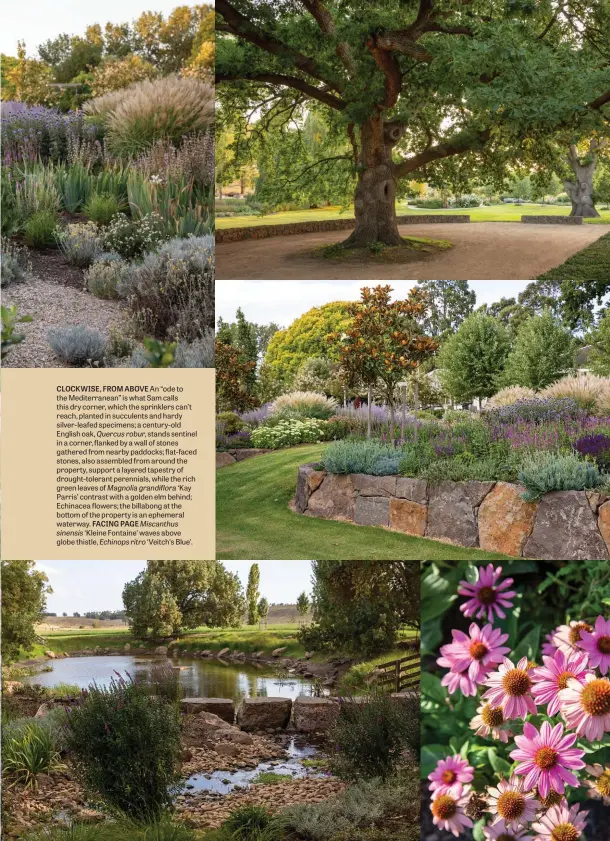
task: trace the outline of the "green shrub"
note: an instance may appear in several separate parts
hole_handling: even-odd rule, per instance
[[[49,826],[37,831],[26,837],[23,841],[195,841],[195,832],[183,824],[175,822],[168,816],[164,816],[157,820],[145,823],[120,817],[114,820],[97,823],[73,824],[69,827],[59,826]]]
[[[11,236],[19,230],[21,221],[17,206],[14,182],[10,175],[8,167],[2,166],[0,169],[0,223],[2,236]]]
[[[65,362],[78,367],[84,367],[103,360],[106,346],[106,342],[100,331],[81,325],[76,326],[58,327],[51,328],[48,332],[48,340],[55,353]]]
[[[132,264],[118,287],[119,295],[127,299],[138,333],[143,336],[151,336],[160,340],[168,339],[189,342],[200,340],[205,337],[214,324],[214,254],[212,237],[193,237],[188,239],[173,239],[161,246],[157,252],[147,254],[141,264]]]
[[[102,252],[102,241],[97,227],[93,222],[69,224],[63,229],[58,229],[56,233],[56,239],[68,262],[72,265],[82,268],[88,267]]]
[[[338,404],[336,400],[315,392],[293,392],[279,396],[269,407],[269,414],[275,417],[286,418],[313,418],[323,420],[327,420],[337,412]]]
[[[327,735],[334,747],[330,757],[330,768],[339,776],[348,780],[379,777],[386,779],[419,755],[420,728],[419,719],[419,696],[408,696],[398,699],[377,691],[363,702],[349,699],[342,702],[339,718]]]
[[[28,788],[37,788],[36,776],[41,773],[47,773],[60,767],[60,755],[57,749],[52,728],[47,724],[31,719],[27,719],[14,722],[3,728],[2,747],[2,771],[12,783],[19,783]]]
[[[531,454],[524,461],[518,474],[519,481],[526,489],[522,499],[529,502],[538,500],[546,493],[553,491],[578,490],[592,489],[603,484],[606,478],[595,464],[584,460],[574,453],[568,453],[558,454],[544,451]]]
[[[102,299],[115,299],[119,297],[117,289],[118,285],[125,277],[128,270],[127,264],[118,255],[108,254],[102,254],[96,259],[85,273],[84,280],[87,289],[95,296]]]
[[[119,213],[120,209],[119,203],[117,199],[114,195],[105,193],[101,194],[96,193],[90,197],[84,208],[84,211],[91,221],[99,225],[106,225]]]
[[[163,229],[163,219],[157,214],[133,220],[122,214],[116,214],[103,234],[103,244],[106,249],[117,253],[126,260],[136,260],[141,258],[145,253],[154,251],[167,237]]]
[[[502,444],[487,455],[478,457],[470,454],[463,454],[452,458],[432,460],[425,464],[419,465],[416,476],[432,481],[498,481],[511,482],[516,480],[520,462],[518,454],[513,457]],[[401,463],[401,471],[408,463],[404,459]]]
[[[324,467],[329,473],[339,474],[360,473],[372,475],[396,475],[399,471],[402,453],[390,445],[387,445],[375,440],[356,441],[348,440],[340,440],[329,445],[325,451],[321,460]]]
[[[69,710],[66,727],[66,739],[75,775],[85,788],[101,798],[111,806],[134,818],[152,820],[171,807],[173,798],[179,789],[179,762],[181,754],[180,731],[180,714],[177,706],[149,694],[147,690],[130,681],[114,678],[107,687],[92,685],[83,694],[82,704]]]
[[[1,239],[1,260],[0,264],[1,276],[1,286],[5,287],[12,283],[26,280],[31,276],[32,270],[32,266],[27,249],[18,246],[8,238],[3,236]]]
[[[20,333],[16,332],[16,325],[20,323],[24,323],[33,321],[33,317],[29,315],[19,315],[16,305],[8,306],[2,305],[0,309],[1,313],[1,358],[5,357],[15,345],[19,344],[25,339],[25,335]]]
[[[136,680],[153,695],[155,695],[170,703],[178,704],[184,693],[183,689],[179,676],[179,672],[172,667],[171,664],[163,665],[153,665],[149,674],[141,680]]]
[[[441,199],[423,199],[418,199],[412,200],[408,203],[418,208],[431,209],[439,209],[443,208],[443,203]]]
[[[253,446],[268,449],[278,449],[304,443],[314,443],[320,441],[324,435],[324,421],[314,419],[300,420],[288,420],[281,421],[273,426],[261,426],[251,432],[251,439]]]
[[[32,214],[27,220],[24,226],[25,241],[31,248],[45,248],[55,244],[55,232],[57,225],[57,216],[54,211],[46,210],[41,210]]]
[[[106,132],[108,145],[114,153],[126,158],[139,154],[151,146],[158,140],[170,140],[178,146],[185,136],[205,132],[212,128],[214,121],[214,91],[212,86],[193,77],[181,77],[173,75],[155,80],[145,80],[120,90],[109,93],[85,103],[84,108],[85,112],[101,120]]]
[[[224,432],[227,434],[234,434],[244,428],[245,424],[237,414],[232,412],[227,411],[219,413],[216,417],[216,420],[224,424]]]
[[[69,166],[62,166],[57,169],[56,174],[56,180],[60,194],[63,207],[70,213],[76,213],[84,207],[89,198],[91,191],[91,178],[89,170],[79,161]]]
[[[271,815],[263,806],[245,806],[232,812],[227,820],[223,823],[222,828],[231,841],[266,841],[269,835],[265,832],[271,824]]]

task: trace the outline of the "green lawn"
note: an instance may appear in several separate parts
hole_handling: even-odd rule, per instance
[[[445,214],[462,215],[470,215],[472,222],[499,221],[520,221],[522,215],[569,215],[570,206],[556,206],[526,203],[519,205],[506,204],[486,207],[451,210],[419,209],[400,204],[396,208],[398,215]],[[332,207],[274,213],[262,217],[255,215],[238,215],[231,217],[220,217],[215,220],[216,229],[222,229],[264,225],[284,224],[311,221],[320,221],[343,218],[354,218],[353,207],[342,212],[339,206]],[[589,224],[610,224],[610,209],[598,209],[601,218],[583,220]]]
[[[562,264],[541,275],[538,279],[545,280],[607,280],[610,276],[610,234],[606,234],[585,248],[575,254]]]
[[[217,558],[230,560],[245,559],[299,559],[358,560],[364,557],[373,560],[441,560],[508,559],[504,556],[454,546],[400,534],[376,527],[357,526],[349,523],[316,519],[293,513],[287,505],[295,493],[298,465],[320,459],[324,445],[307,445],[276,452],[238,462],[217,471],[216,494]]]

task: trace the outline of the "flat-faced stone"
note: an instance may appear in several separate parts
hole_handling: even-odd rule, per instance
[[[392,498],[390,501],[389,524],[390,528],[396,530],[412,535],[419,536],[424,536],[426,532],[427,516],[427,506],[410,500],[411,499]]]
[[[354,490],[351,475],[343,475],[327,474],[318,488],[309,497],[307,508],[307,513],[313,516],[329,519],[341,519],[354,520]]]
[[[359,492],[361,496],[380,497],[390,497],[395,495],[396,492],[397,476],[373,476],[365,474],[351,474],[354,489]]]
[[[479,544],[481,549],[517,557],[522,557],[523,548],[532,531],[538,507],[537,503],[527,503],[522,499],[523,487],[499,481],[485,497],[481,504],[478,512]]]
[[[607,560],[610,556],[608,547],[598,528],[597,519],[591,508],[585,491],[559,491],[546,494],[540,500],[533,530],[524,547],[524,556],[541,560]]]
[[[216,469],[235,463],[236,459],[228,452],[216,452]]]
[[[443,481],[429,484],[428,522],[426,536],[435,539],[445,540],[462,546],[473,547],[478,545],[478,530],[473,508],[464,483]]]
[[[396,497],[403,498],[417,503],[424,504],[428,502],[428,480],[398,477],[396,487]]]
[[[376,497],[360,496],[356,499],[354,518],[356,523],[363,525],[378,526],[389,526],[389,513],[390,499],[386,497]]]
[[[599,530],[609,552],[610,554],[610,500],[600,505],[598,512],[598,524]]]
[[[470,480],[464,483],[467,496],[473,508],[478,508],[486,497],[494,487],[495,482],[486,482]]]
[[[326,475],[324,471],[316,470],[313,462],[299,467],[297,475],[297,484],[295,500],[295,504],[296,510],[300,513],[304,513],[307,508],[310,495],[321,483]],[[310,477],[319,476],[319,481],[317,479],[312,479],[312,485],[310,485]],[[317,481],[316,487],[311,486]]]

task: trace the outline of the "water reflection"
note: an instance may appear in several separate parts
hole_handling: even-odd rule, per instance
[[[236,700],[243,697],[268,696],[294,698],[300,695],[309,695],[312,682],[298,676],[278,677],[267,664],[237,663],[215,659],[188,659],[172,658],[171,665],[180,667],[179,676],[187,697],[222,697]],[[84,689],[95,681],[99,685],[107,685],[116,674],[146,677],[153,665],[163,661],[129,655],[115,656],[101,656],[70,658],[47,662],[52,670],[25,679],[25,682],[51,687],[61,683],[75,684]]]

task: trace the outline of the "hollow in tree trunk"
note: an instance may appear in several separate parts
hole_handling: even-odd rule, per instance
[[[592,138],[589,145],[589,150],[584,163],[581,163],[576,146],[571,144],[567,159],[574,173],[574,181],[564,180],[564,187],[572,203],[571,216],[579,216],[587,218],[600,217],[595,207],[593,196],[593,180],[597,163],[597,151],[604,143]]]
[[[405,126],[396,122],[384,122],[382,115],[376,115],[363,124],[360,134],[361,146],[357,162],[359,173],[354,199],[355,225],[353,232],[344,243],[344,247],[367,247],[377,242],[392,246],[400,245],[402,241],[397,224],[395,205],[396,187],[392,157],[392,149],[404,134]]]

